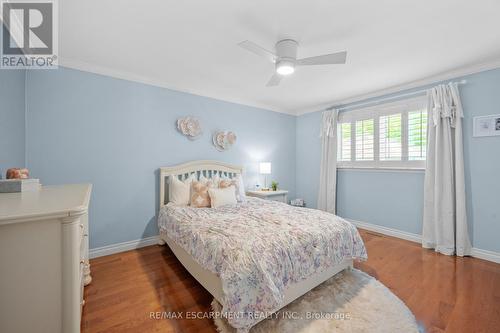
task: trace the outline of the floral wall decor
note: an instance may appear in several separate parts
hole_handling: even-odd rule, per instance
[[[203,132],[199,121],[197,118],[188,116],[188,117],[179,118],[177,121],[177,128],[179,131],[181,133],[191,140],[195,140],[200,137]]]
[[[222,151],[228,150],[236,141],[236,136],[234,132],[228,131],[216,131],[213,135],[212,142],[213,140],[213,144],[217,150]]]

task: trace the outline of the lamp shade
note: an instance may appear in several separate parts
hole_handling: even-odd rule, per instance
[[[262,162],[259,167],[260,171],[260,174],[271,174],[271,163],[269,162]]]

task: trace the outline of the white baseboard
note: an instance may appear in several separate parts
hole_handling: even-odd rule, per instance
[[[472,248],[472,256],[481,259],[494,262],[500,264],[500,253],[492,251],[485,250],[476,248]]]
[[[140,248],[143,247],[152,245],[157,244],[158,240],[158,235],[149,237],[120,243],[119,243],[91,249],[89,251],[89,256],[91,259],[94,258],[122,252]]]
[[[345,218],[350,222],[356,226],[366,230],[377,232],[382,234],[399,238],[418,243],[421,243],[421,236],[417,234],[406,232],[391,228],[369,223],[356,220],[349,219]]]
[[[422,238],[421,235],[407,232],[387,227],[381,226],[374,224],[345,218],[350,222],[356,226],[363,229],[398,238],[418,243],[421,243]],[[472,248],[471,256],[477,258],[497,263],[500,263],[500,253],[476,248]]]

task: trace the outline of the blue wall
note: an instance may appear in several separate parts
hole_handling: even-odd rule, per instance
[[[304,197],[309,207],[316,207],[320,153],[319,127],[320,112],[294,117],[264,110],[68,69],[54,71],[29,71],[26,77],[26,133],[25,137],[24,91],[25,81],[24,72],[1,71],[0,76],[0,145],[0,168],[27,164],[34,177],[39,177],[44,184],[90,182],[95,185],[91,207],[91,248],[145,237],[156,234],[155,218],[158,196],[156,169],[160,166],[171,165],[195,159],[215,159],[245,165],[247,172],[246,176],[247,186],[263,180],[257,175],[258,161],[272,161],[274,178],[291,191],[290,197]],[[460,88],[465,111],[464,142],[469,226],[474,247],[500,252],[500,210],[498,189],[500,185],[500,137],[472,138],[472,116],[500,113],[500,69],[466,76],[468,83]],[[339,170],[337,202],[338,214],[345,217],[419,234],[421,229],[424,172],[398,172]],[[175,119],[186,115],[196,115],[201,121],[206,134],[197,141],[190,142],[175,130]],[[217,128],[235,130],[239,141],[229,152],[219,153],[210,143],[211,132]]]
[[[26,134],[27,164],[34,176],[40,178],[43,184],[54,184],[87,182],[95,184],[90,209],[90,248],[147,237],[157,233],[155,215],[158,203],[158,168],[198,159],[213,159],[244,165],[246,169],[246,182],[253,186],[260,178],[257,173],[259,161],[271,161],[273,170],[272,179],[276,179],[282,188],[290,190],[290,197],[294,198],[295,180],[295,154],[295,127],[296,117],[269,111],[112,78],[69,69],[30,71],[27,77],[27,130]],[[200,119],[205,133],[198,141],[190,141],[175,130],[176,118],[192,114]],[[211,133],[217,129],[233,130],[237,135],[237,143],[228,152],[219,152],[211,145]]]
[[[481,115],[500,114],[500,68],[464,77],[467,81],[466,85],[460,87],[465,116],[464,121],[464,142],[468,217],[473,247],[500,252],[500,246],[500,191],[500,137],[472,138],[472,117]],[[402,172],[338,170],[337,207],[338,215],[348,218],[376,224],[404,231],[420,234],[422,226],[423,186],[424,172]],[[320,151],[319,126],[321,113],[317,112],[298,117],[296,127],[297,152],[296,157],[296,193],[298,197],[303,197],[310,207],[316,207],[318,176],[308,177],[308,174],[319,175]]]
[[[389,172],[385,171],[343,169],[338,171],[337,188],[337,215],[356,220],[368,222],[414,233],[421,234],[422,205],[423,201],[423,187],[424,171]],[[319,128],[321,120],[321,112],[315,112],[299,116],[297,120],[296,189],[297,196],[304,198],[308,207],[316,207],[319,182],[319,167],[321,152],[321,142],[319,136]],[[308,177],[308,173],[314,176]]]
[[[0,73],[0,179],[5,177],[5,171],[10,167],[25,167],[25,70],[1,70]]]

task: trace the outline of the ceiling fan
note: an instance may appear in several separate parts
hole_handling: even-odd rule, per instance
[[[290,39],[285,39],[277,42],[275,46],[275,53],[272,52],[248,40],[241,42],[237,45],[251,52],[264,57],[275,64],[275,72],[266,85],[267,87],[276,86],[278,85],[284,76],[292,74],[297,66],[321,65],[336,64],[345,64],[347,52],[345,51],[317,56],[300,59],[297,59],[297,51],[298,45],[297,41]]]

